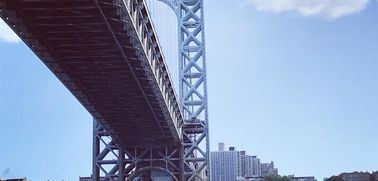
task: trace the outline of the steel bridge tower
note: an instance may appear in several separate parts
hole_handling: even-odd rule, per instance
[[[121,145],[115,140],[94,120],[93,137],[93,171],[92,180],[96,181],[105,180],[148,180],[155,175],[165,176],[171,180],[189,181],[196,180],[210,181],[209,138],[209,129],[207,95],[206,62],[205,49],[204,16],[203,0],[158,0],[169,6],[177,16],[179,53],[179,101],[183,112],[184,122],[182,125],[182,142],[177,145],[144,145],[128,147]]]

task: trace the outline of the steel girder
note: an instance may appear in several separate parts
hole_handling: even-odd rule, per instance
[[[184,176],[185,180],[210,180],[209,139],[209,125],[208,116],[206,66],[205,45],[204,22],[204,15],[203,0],[157,0],[166,4],[176,13],[178,21],[179,61],[179,74],[180,104],[183,111],[184,122],[183,131],[183,138],[182,142],[184,154],[183,156],[184,168]]]
[[[180,45],[179,50],[180,76],[180,107],[176,104],[176,97],[169,76],[166,72],[166,66],[155,34],[143,0],[115,0],[110,3],[106,1],[101,2],[112,7],[115,2],[120,9],[117,13],[122,12],[122,7],[127,9],[126,15],[120,15],[124,23],[131,22],[136,33],[128,35],[134,39],[135,48],[140,50],[138,54],[140,60],[148,60],[149,66],[158,84],[156,90],[164,96],[161,102],[167,104],[169,110],[165,113],[177,121],[173,127],[178,128],[178,132],[182,129],[181,138],[182,142],[178,145],[163,145],[157,146],[150,145],[129,147],[112,138],[105,139],[110,135],[102,128],[94,129],[93,168],[93,180],[100,180],[102,171],[104,179],[111,180],[129,180],[149,170],[160,170],[167,171],[176,180],[208,180],[209,178],[203,178],[200,174],[209,170],[209,147],[207,101],[206,82],[206,69],[204,39],[203,0],[196,0],[164,1],[176,12],[178,19]],[[0,1],[0,10],[2,18],[16,31],[41,59],[54,59],[42,42],[35,39],[28,33],[23,26],[22,19],[18,19],[12,10],[2,9],[6,1]],[[181,126],[181,108],[183,108],[185,122]],[[68,87],[69,82],[62,79],[68,76],[61,76],[62,81]],[[106,160],[109,154],[115,156],[110,160]],[[55,72],[56,67],[49,66]],[[110,165],[111,169],[106,169],[106,165]],[[105,17],[104,21],[111,18]],[[94,0],[95,4],[99,1]]]
[[[183,145],[179,142],[175,144],[155,145],[130,145],[124,144],[109,135],[107,131],[94,119],[93,138],[93,171],[92,180],[96,181],[121,180],[128,180],[126,181],[148,179],[152,171],[164,173],[170,176],[172,180],[185,180],[183,171],[184,163],[182,158],[183,152]],[[164,97],[163,102],[167,104],[170,112],[166,112],[177,121],[175,126],[179,128],[178,132],[181,134],[180,138],[183,139],[182,130],[183,123],[182,112],[177,104],[173,104],[176,100],[176,95],[172,85],[170,75],[165,73],[167,70],[163,54],[160,50],[160,45],[156,37],[156,33],[152,26],[151,20],[148,16],[146,5],[143,0],[114,0],[113,3],[117,3],[121,7],[125,7],[129,16],[126,15],[125,18],[132,17],[126,21],[134,23],[133,27],[137,33],[130,36],[137,37],[134,46],[139,48],[139,57],[146,57],[152,68],[154,74],[157,78],[159,87],[155,90],[160,91]],[[139,47],[140,43],[143,46]]]
[[[182,143],[178,146],[170,146],[166,145],[156,149],[155,151],[161,149],[172,150],[169,156],[159,153],[160,157],[149,157],[150,164],[139,167],[135,166],[136,162],[131,162],[130,153],[117,158],[116,160],[124,159],[123,162],[112,161],[114,166],[107,172],[101,168],[101,163],[109,163],[107,162],[101,162],[102,156],[102,152],[110,153],[111,148],[121,149],[120,145],[114,144],[101,150],[103,151],[98,153],[99,146],[94,148],[94,163],[98,163],[94,167],[94,171],[98,176],[96,181],[100,179],[99,171],[102,171],[107,179],[116,178],[122,180],[133,180],[131,173],[139,173],[143,170],[149,170],[149,168],[158,168],[167,172],[171,173],[174,180],[201,180],[206,181],[210,180],[209,139],[209,130],[207,96],[206,69],[205,42],[204,25],[203,4],[203,0],[158,0],[168,5],[177,15],[179,32],[178,36],[179,46],[179,71],[180,106],[183,111],[184,123],[182,127]],[[94,145],[99,145],[101,139],[100,132],[96,131],[94,135]],[[170,167],[158,166],[152,164],[159,162],[163,157]],[[150,148],[134,148],[136,152],[144,149],[144,153],[148,152],[153,153],[154,149]],[[123,173],[119,174],[119,163],[126,163],[130,165],[123,165]],[[139,156],[133,156],[134,160]]]
[[[182,142],[183,148],[184,176],[182,177],[186,180],[210,180],[209,139],[209,125],[208,116],[207,93],[206,65],[205,46],[204,13],[203,0],[157,0],[166,4],[174,11],[177,16],[178,21],[179,61],[179,90],[180,104],[183,111],[184,122],[183,131],[183,138]]]
[[[203,0],[180,0],[177,11],[179,31],[179,39],[180,45],[179,49],[180,91],[180,103],[183,110],[184,124],[183,130],[184,160],[184,164],[189,166],[190,170],[185,170],[185,173],[187,180],[210,180],[209,139],[209,128],[207,98],[206,65],[205,46],[204,17]]]
[[[136,180],[140,181],[149,180],[151,177],[151,172],[154,171],[159,173],[163,173],[167,176],[169,176],[171,181],[176,181],[183,180],[179,177],[182,175],[180,166],[182,162],[180,156],[182,153],[180,144],[174,145],[169,145],[155,146],[151,145],[141,146],[125,146],[113,139],[105,129],[94,119],[93,134],[93,171],[92,180],[97,181],[116,181],[125,180],[129,181]]]
[[[111,135],[131,144],[144,144],[148,142],[155,144],[165,144],[180,143],[182,139],[182,128],[183,120],[180,107],[157,37],[144,1],[138,0],[70,0],[60,1],[42,0],[38,1],[18,0],[0,0],[0,15],[7,23],[83,105],[107,130],[112,131]],[[122,130],[133,131],[134,137],[124,136]],[[151,127],[146,127],[146,123]],[[146,133],[141,135],[141,131]],[[131,129],[135,127],[139,129]]]
[[[158,0],[168,5],[176,14],[178,19],[179,63],[179,74],[180,104],[183,111],[184,122],[183,131],[183,138],[182,142],[184,154],[183,156],[185,180],[210,180],[209,139],[209,125],[208,116],[206,66],[205,45],[204,22],[204,15],[203,0]]]

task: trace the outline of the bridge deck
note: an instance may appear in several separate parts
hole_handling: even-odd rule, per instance
[[[180,139],[180,111],[176,109],[177,104],[168,105],[165,97],[172,98],[170,90],[163,92],[158,88],[171,82],[158,84],[165,79],[159,79],[159,76],[166,76],[162,66],[153,67],[145,54],[142,53],[137,31],[131,20],[136,17],[124,16],[130,14],[124,7],[120,6],[123,2],[111,0],[10,0],[0,0],[1,16],[72,93],[115,139],[120,140],[122,145],[129,145],[178,143]],[[136,4],[131,4],[130,8],[141,7]],[[154,68],[163,73],[155,75]],[[178,118],[172,117],[172,109],[174,113]]]

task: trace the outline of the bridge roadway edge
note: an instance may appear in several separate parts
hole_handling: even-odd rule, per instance
[[[79,89],[80,81],[73,80],[68,73],[63,72],[64,64],[59,65],[55,64],[56,60],[54,51],[50,49],[48,43],[37,39],[33,39],[34,36],[41,37],[44,35],[35,35],[37,34],[33,28],[33,27],[26,25],[30,23],[23,22],[21,17],[20,19],[17,11],[5,6],[12,2],[4,0],[0,1],[1,12],[1,16],[20,37],[27,45],[43,62],[70,91],[83,105],[95,118],[101,120],[102,116],[95,111],[89,104],[88,96],[82,93]],[[143,69],[145,65],[141,65],[140,69]],[[115,138],[119,139],[116,135]],[[146,77],[145,80],[149,80]],[[125,46],[127,48],[131,48],[126,46]],[[106,127],[106,124],[103,125]],[[152,74],[151,72],[148,74]],[[178,143],[179,141],[175,142]]]

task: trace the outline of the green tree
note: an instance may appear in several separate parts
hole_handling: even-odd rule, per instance
[[[281,181],[280,178],[281,180],[281,176],[280,175],[273,174],[266,176],[264,179],[264,181]]]
[[[266,176],[264,180],[265,181],[290,181],[290,179],[286,176],[281,176],[277,174],[272,174],[267,176]]]
[[[287,176],[283,176],[282,178],[281,176],[281,181],[290,181],[290,180]]]

